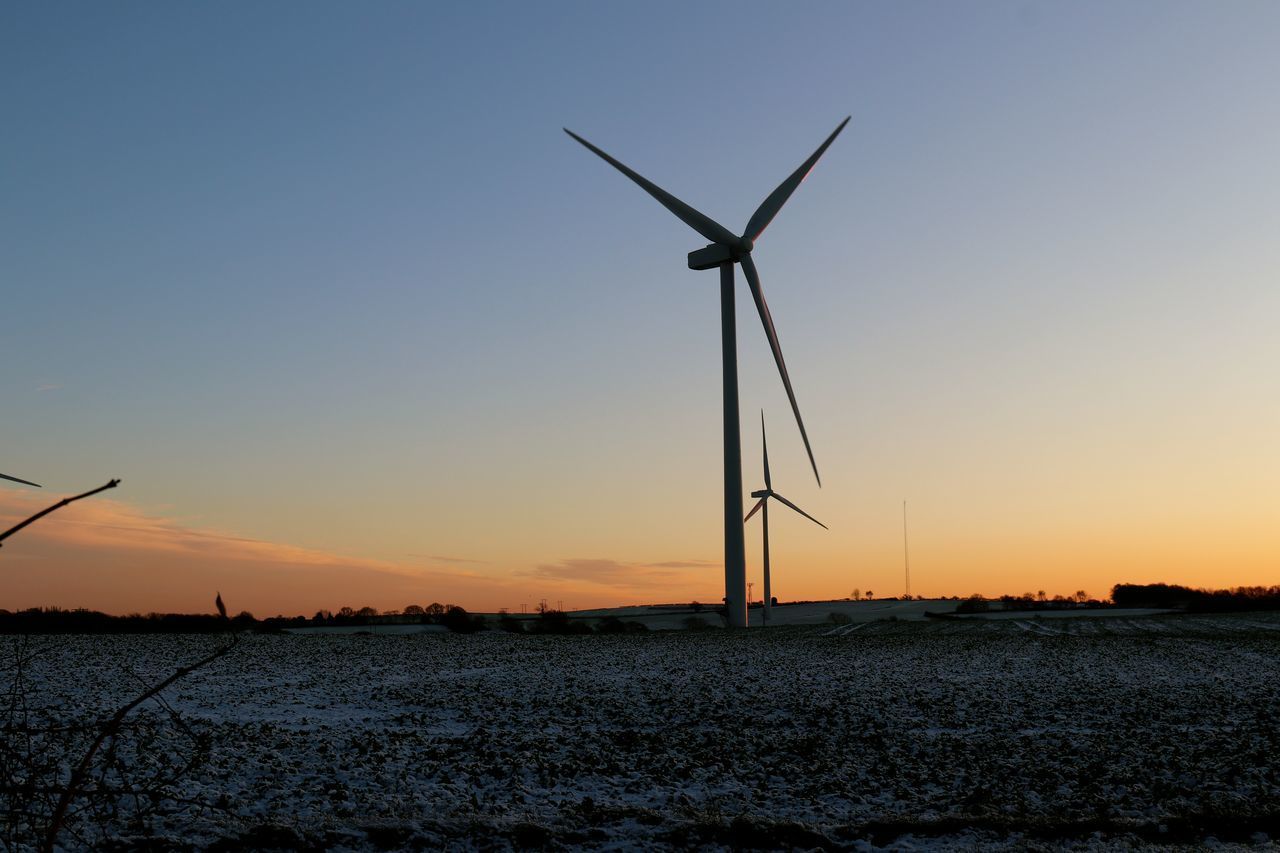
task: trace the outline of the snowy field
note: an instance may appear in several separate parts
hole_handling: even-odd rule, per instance
[[[247,636],[231,655],[164,693],[170,707],[149,704],[112,754],[118,769],[97,784],[129,789],[169,773],[175,781],[115,814],[78,815],[63,838],[68,845],[98,843],[104,830],[126,846],[316,848],[703,847],[894,848],[1056,848],[1268,842],[1280,827],[1280,616],[1206,616],[857,622],[743,632],[699,631],[608,636],[420,635]],[[31,637],[26,697],[30,726],[80,723],[104,714],[138,687],[213,648],[213,637]],[[68,744],[85,742],[75,731],[47,733],[36,745],[52,767],[69,767]],[[30,839],[21,819],[6,808],[5,847]],[[14,637],[3,638],[5,690],[13,679]]]
[[[946,599],[918,599],[907,601],[892,599],[859,600],[845,600],[787,603],[772,608],[772,626],[791,625],[819,625],[830,621],[833,614],[842,622],[869,622],[889,620],[926,620],[929,614],[953,614],[960,602]],[[596,618],[612,615],[624,620],[640,622],[652,630],[680,630],[691,616],[699,617],[709,627],[723,627],[724,622],[710,606],[698,613],[683,606],[638,606],[632,607],[570,612],[571,619]],[[1027,618],[1036,614],[1046,618],[1078,618],[1155,615],[1169,612],[1165,610],[1100,608],[1087,609],[1044,610],[1033,613],[1018,611],[1006,613],[997,610],[967,618]],[[763,626],[763,608],[755,607],[748,612],[750,626]]]

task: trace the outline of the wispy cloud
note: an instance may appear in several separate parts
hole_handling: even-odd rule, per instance
[[[23,537],[43,539],[78,547],[158,552],[179,556],[214,555],[225,561],[266,561],[296,565],[348,564],[353,562],[387,571],[409,571],[390,562],[350,558],[314,549],[239,536],[224,532],[191,526],[179,520],[151,515],[123,501],[110,499],[96,499],[80,503],[23,532]],[[0,504],[0,514],[17,516],[21,504],[22,512],[48,500],[26,497],[22,499],[10,498]]]
[[[564,558],[557,562],[540,564],[523,574],[545,580],[585,582],[602,586],[643,590],[686,583],[698,580],[703,573],[690,573],[685,569],[703,569],[716,565],[702,561],[670,561],[654,563],[626,562],[608,558]]]
[[[450,564],[485,564],[489,562],[485,560],[466,558],[463,557],[432,555],[411,553],[406,556],[430,559],[439,562]]]
[[[0,552],[5,607],[12,609],[43,605],[82,606],[118,613],[158,611],[207,612],[213,591],[220,590],[232,611],[247,609],[259,615],[310,613],[345,606],[399,607],[436,601],[455,602],[473,610],[495,610],[550,595],[597,606],[655,600],[706,599],[719,584],[714,562],[692,559],[637,561],[601,557],[566,558],[522,569],[468,566],[486,562],[477,558],[431,555],[434,565],[371,559],[239,535],[149,509],[145,510],[122,499],[97,497],[73,504],[19,533]],[[17,489],[0,491],[0,530],[50,505],[55,497]]]
[[[149,513],[123,500],[94,498],[74,504],[28,528],[4,544],[0,559],[6,582],[6,607],[23,607],[40,605],[85,606],[114,612],[207,609],[209,590],[220,589],[233,609],[248,608],[260,615],[310,613],[317,609],[369,604],[381,608],[440,600],[461,602],[475,610],[506,599],[501,579],[468,576],[462,572],[421,568],[236,535]],[[15,491],[0,491],[0,530],[50,505],[49,498]]]

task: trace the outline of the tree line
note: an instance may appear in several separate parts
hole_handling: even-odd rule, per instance
[[[277,616],[259,620],[247,610],[227,619],[211,614],[139,613],[117,616],[84,608],[66,609],[55,607],[32,608],[11,612],[0,608],[0,634],[100,633],[215,633],[231,629],[270,631],[293,627],[364,626],[379,624],[438,624],[459,632],[478,630],[484,625],[484,617],[471,614],[458,605],[433,603],[427,606],[411,605],[402,610],[379,610],[372,607],[342,607],[336,613],[323,609],[310,618]]]
[[[491,627],[511,633],[553,634],[631,633],[648,630],[642,623],[624,621],[612,615],[592,620],[572,618],[562,611],[541,608],[536,616],[517,618],[503,609],[492,626],[483,615],[470,613],[458,605],[433,603],[425,606],[411,605],[401,610],[342,607],[336,612],[321,609],[312,618],[277,616],[259,620],[246,610],[231,618],[217,615],[156,613],[115,616],[87,609],[31,608],[14,612],[0,609],[0,634],[65,634],[218,633],[230,630],[272,632],[290,628],[321,627],[356,627],[382,625],[438,625],[457,633],[473,633]]]
[[[1118,607],[1130,607],[1180,609],[1190,612],[1229,612],[1271,610],[1280,610],[1280,586],[1243,586],[1214,590],[1161,583],[1148,584],[1117,584],[1112,591],[1112,599]]]

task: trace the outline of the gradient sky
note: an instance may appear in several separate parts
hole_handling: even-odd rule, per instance
[[[687,271],[684,254],[706,242],[559,130],[566,125],[734,230],[846,114],[853,119],[754,252],[825,483],[815,486],[757,319],[738,279],[745,481],[759,485],[758,410],[768,415],[775,487],[832,527],[828,533],[782,511],[772,514],[775,590],[782,599],[902,592],[901,500],[909,499],[915,593],[1106,592],[1114,582],[1163,580],[1197,585],[1280,584],[1280,4],[1159,1],[1115,3],[462,3],[6,4],[0,11],[0,270],[4,283],[0,369],[0,470],[46,484],[41,492],[0,484],[0,521],[120,476],[121,489],[63,511],[11,539],[0,553],[0,607],[87,606],[113,611],[208,610],[216,587],[232,607],[264,614],[451,600],[477,610],[557,599],[572,607],[721,597],[719,302],[716,274]],[[749,577],[759,580],[759,527],[747,529]]]

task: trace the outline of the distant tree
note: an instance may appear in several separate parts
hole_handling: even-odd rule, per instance
[[[852,590],[851,597],[853,600],[858,601],[862,599],[862,590],[854,588],[856,589]]]
[[[1043,602],[1047,600],[1047,596],[1045,590],[1039,590],[1036,595],[1037,600]]]
[[[1089,598],[1088,593],[1084,590],[1077,590],[1074,595],[1075,601],[1082,603],[1086,602]]]
[[[356,615],[354,609],[348,606],[344,606],[339,609],[337,616],[344,618],[350,618]]]
[[[872,590],[867,590],[865,594],[865,598],[869,600],[874,598],[874,594]]]
[[[424,609],[425,614],[434,618],[438,618],[444,615],[446,611],[446,606],[434,601]]]
[[[377,609],[371,606],[365,606],[356,611],[356,616],[365,617],[370,617],[379,615]]]
[[[414,604],[406,606],[403,610],[403,614],[407,616],[421,616],[425,614],[425,610],[422,606]]]
[[[559,634],[591,634],[591,628],[585,622],[570,620],[565,612],[550,607],[541,612],[539,618],[532,628],[536,633]]]
[[[332,618],[333,614],[327,610],[322,609],[317,611],[313,619],[314,622],[321,623],[326,622]]]
[[[458,606],[450,605],[441,618],[441,623],[451,631],[459,633],[473,633],[483,628],[484,620],[481,616],[471,617],[466,610]]]

